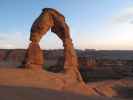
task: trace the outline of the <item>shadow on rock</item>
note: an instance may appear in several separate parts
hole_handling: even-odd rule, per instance
[[[124,86],[119,86],[115,87],[115,88],[117,92],[119,97],[133,100],[133,87],[130,87],[126,86],[128,87]]]
[[[24,87],[8,86],[0,86],[0,100],[9,100],[10,97],[10,100],[75,100],[73,99],[78,100],[121,100],[123,99],[110,98],[99,96],[90,96],[90,97],[82,95],[69,93],[67,92],[61,92],[53,90],[48,89],[36,88],[28,87]]]

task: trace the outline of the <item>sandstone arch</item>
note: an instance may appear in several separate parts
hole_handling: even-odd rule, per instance
[[[69,28],[65,21],[65,17],[60,13],[54,9],[50,8],[44,8],[42,12],[38,18],[36,19],[31,28],[30,40],[31,42],[28,48],[25,60],[25,64],[24,66],[25,68],[38,69],[42,69],[42,67],[45,62],[45,60],[43,58],[43,53],[41,49],[40,48],[39,43],[41,38],[46,34],[49,29],[53,32],[62,40],[64,48],[64,70],[65,74],[67,74],[71,77],[77,80],[82,81],[82,79],[78,70],[78,63],[77,58],[73,45],[72,40],[70,36]]]

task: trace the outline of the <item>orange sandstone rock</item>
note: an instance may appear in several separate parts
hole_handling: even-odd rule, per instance
[[[52,32],[53,32],[62,40],[64,48],[64,64],[65,74],[67,74],[67,78],[68,77],[73,80],[82,81],[82,79],[78,70],[78,65],[77,56],[74,49],[72,41],[70,34],[69,28],[65,21],[65,17],[60,13],[54,9],[50,8],[44,8],[40,16],[36,19],[32,26],[31,30],[31,34],[30,37],[31,43],[28,49],[27,54],[26,62],[25,67],[28,68],[26,67],[33,69],[39,68],[38,69],[42,68],[43,64],[43,60],[44,60],[42,56],[42,52],[39,46],[40,39],[43,37],[50,28]]]
[[[32,42],[29,46],[29,48],[28,48],[25,60],[26,60],[25,66],[26,68],[37,69],[42,69],[42,67],[44,63],[43,57],[43,53],[41,49],[40,48],[39,44],[35,43]]]

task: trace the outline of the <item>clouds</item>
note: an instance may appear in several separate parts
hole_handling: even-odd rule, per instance
[[[116,22],[121,23],[128,23],[133,24],[133,7],[131,7],[123,9],[123,11],[121,11],[117,17],[115,19]]]
[[[113,15],[108,18],[105,19],[98,28],[96,28],[93,32],[89,31],[88,32],[88,37],[87,35],[83,35],[79,37],[78,44],[79,47],[82,48],[88,48],[105,49],[121,49],[121,50],[125,49],[129,50],[133,50],[133,19],[133,7],[127,7],[129,8],[124,8],[114,13],[113,14]]]
[[[17,32],[13,33],[0,33],[0,48],[9,49],[22,48],[26,48],[28,44],[28,42],[26,38],[24,38],[24,35],[20,32]]]
[[[119,36],[119,40],[124,40],[124,42],[127,42],[132,41],[133,43],[132,37],[133,39],[133,7],[129,7],[124,9],[119,13],[118,14],[120,15],[115,16],[117,17],[112,18],[115,22],[109,25],[111,26],[110,31],[113,33],[111,34],[116,34],[117,36],[118,38]]]
[[[115,0],[105,1],[107,0],[89,2],[89,0],[84,2],[81,0],[76,2],[76,7],[75,5],[74,7],[72,2],[69,6],[68,0],[65,4],[62,0],[60,3],[51,2],[49,1],[41,2],[40,6],[38,6],[34,3],[27,2],[25,7],[22,2],[22,4],[18,2],[19,9],[14,8],[15,7],[9,7],[11,5],[8,1],[7,6],[8,4],[10,5],[6,7],[13,9],[9,9],[9,11],[5,12],[7,9],[3,10],[2,16],[0,20],[1,21],[0,36],[0,48],[27,48],[29,41],[29,37],[30,27],[32,23],[37,16],[40,12],[42,8],[40,8],[46,6],[44,5],[49,5],[50,7],[54,7],[59,9],[66,17],[68,19],[67,22],[70,22],[70,29],[72,34],[70,35],[73,37],[73,41],[76,48],[80,48],[83,49],[87,48],[106,49],[133,49],[133,17],[133,7],[133,3],[129,2],[131,0]],[[58,38],[54,35],[53,34],[48,32],[47,35],[40,41],[41,48],[47,49],[52,48],[62,48],[62,43],[59,38]],[[69,7],[65,5],[68,3]],[[10,3],[14,3],[12,5],[17,4],[12,2]],[[23,7],[26,9],[21,9],[19,8],[24,8]],[[12,13],[12,10],[14,14],[9,14]],[[22,14],[18,14],[18,12],[21,13]],[[36,13],[35,15],[32,13]]]
[[[105,37],[104,42],[102,41],[105,45],[108,45],[104,48],[108,48],[113,49],[113,48],[118,49],[133,49],[132,43],[133,45],[133,38],[132,40],[133,36],[133,7],[127,7],[129,8],[121,9],[121,11],[116,14],[118,15],[115,15],[109,19],[109,23],[107,23],[101,32],[105,33],[103,34],[109,34]]]

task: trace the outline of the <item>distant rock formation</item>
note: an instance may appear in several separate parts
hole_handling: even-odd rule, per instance
[[[88,81],[96,79],[97,80],[116,79],[126,77],[128,76],[132,77],[133,75],[133,51],[118,51],[120,52],[112,51],[104,51],[106,52],[101,51],[93,51],[95,52],[89,51],[88,52],[81,50],[76,50],[78,57],[78,61],[80,68],[80,72],[82,75],[83,79],[87,77],[88,77],[87,79]],[[13,68],[24,67],[22,65],[24,61],[26,52],[28,50],[20,49],[0,49],[0,68]],[[49,71],[53,72],[58,73],[63,71],[63,58],[64,58],[63,54],[63,50],[58,49],[56,49],[51,50],[44,50],[43,52],[45,59],[45,64]],[[120,58],[118,59],[114,59],[115,57]],[[43,67],[44,69],[46,68],[44,67]],[[100,53],[102,52],[102,54]],[[106,55],[106,59],[105,57]]]
[[[32,26],[31,31],[30,40],[31,42],[29,46],[26,54],[25,63],[25,68],[38,69],[42,69],[43,66],[45,61],[43,58],[43,54],[41,49],[40,48],[39,43],[42,37],[46,34],[49,29],[53,32],[62,40],[64,48],[64,70],[66,74],[70,79],[71,77],[73,81],[74,80],[82,81],[81,75],[80,74],[78,70],[78,65],[77,56],[74,49],[71,37],[70,36],[69,28],[65,21],[65,17],[57,11],[55,9],[49,8],[44,8],[41,14],[35,21]]]

